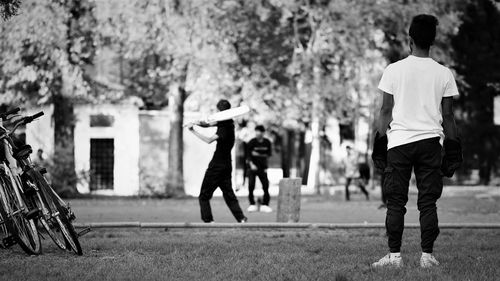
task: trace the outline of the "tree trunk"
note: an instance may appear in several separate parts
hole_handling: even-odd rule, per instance
[[[302,184],[306,184],[305,180],[304,171],[305,153],[306,155],[305,149],[306,151],[305,144],[305,135],[303,131],[298,131],[296,132],[297,136],[295,139],[295,145],[294,143],[296,153],[295,160],[296,172],[295,177],[302,178]]]
[[[321,151],[320,130],[319,119],[317,116],[313,116],[311,127],[312,135],[311,152],[309,164],[309,174],[308,181],[307,185],[315,190],[317,194],[320,194],[320,163]]]
[[[290,137],[289,130],[285,129],[282,129],[281,132],[282,137],[281,138],[281,165],[283,174],[283,178],[289,178],[290,176],[291,161],[290,156]]]
[[[77,176],[75,171],[74,144],[74,130],[75,124],[74,107],[70,98],[61,94],[53,95],[53,100],[54,110],[53,114],[54,128],[54,151],[53,166],[50,172],[53,186],[58,193],[63,196],[69,196],[79,194],[76,188]]]
[[[186,90],[178,84],[174,84],[170,90],[169,104],[170,116],[170,132],[169,137],[168,160],[167,184],[165,192],[165,196],[170,197],[180,197],[185,196],[183,170],[183,126],[184,104],[186,97]]]
[[[315,65],[313,69],[314,77],[314,86],[313,101],[311,117],[311,129],[312,133],[311,154],[309,166],[309,170],[308,187],[313,187],[316,191],[317,195],[321,193],[320,188],[320,173],[321,165],[320,167],[321,157],[321,143],[320,134],[321,128],[320,124],[321,122],[320,101],[321,97],[319,92],[321,88],[321,71],[319,66]]]

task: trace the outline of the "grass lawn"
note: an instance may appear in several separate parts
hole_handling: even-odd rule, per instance
[[[102,229],[91,232],[80,239],[85,252],[82,257],[60,251],[48,241],[44,242],[44,255],[28,257],[16,246],[7,250],[0,250],[0,280],[209,280],[499,280],[500,268],[500,230],[442,230],[434,253],[443,266],[431,269],[418,268],[419,248],[419,230],[406,230],[404,236],[403,254],[406,264],[402,269],[371,270],[368,265],[386,253],[384,230],[297,230],[208,229],[170,230]]]
[[[183,199],[176,200],[172,199],[167,200],[155,199],[98,198],[96,199],[78,199],[70,200],[71,205],[76,214],[78,223],[93,222],[128,221],[155,222],[201,222],[199,205],[197,198]],[[334,196],[302,196],[300,222],[343,223],[384,223],[386,209],[377,209],[381,202],[376,197],[369,201],[365,201],[364,196],[357,194],[352,194],[352,201],[346,203],[342,194]],[[500,197],[482,198],[476,198],[473,193],[456,196],[444,196],[438,202],[438,211],[440,222],[445,223],[491,223],[500,222]],[[216,222],[236,222],[222,198],[214,198],[210,201]],[[248,206],[247,198],[239,198],[240,204],[250,222],[276,222],[276,212],[270,213],[249,213],[245,211]],[[409,223],[419,223],[419,216],[416,204],[417,194],[410,194],[405,221]],[[270,206],[276,211],[277,205],[277,199],[272,197]]]

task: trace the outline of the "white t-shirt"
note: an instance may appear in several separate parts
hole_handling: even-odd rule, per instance
[[[359,178],[358,160],[358,156],[356,152],[351,152],[351,155],[347,154],[346,157],[343,162],[345,170],[345,176],[348,178]]]
[[[451,71],[446,67],[438,63],[431,58],[424,58],[411,55],[406,58],[389,65],[385,70],[378,87],[382,91],[392,95],[394,99],[394,105],[392,113],[393,120],[390,124],[390,128],[387,133],[388,139],[388,149],[398,146],[433,137],[441,137],[441,145],[444,138],[442,124],[441,102],[443,97],[447,97],[454,96],[459,94],[455,80]]]

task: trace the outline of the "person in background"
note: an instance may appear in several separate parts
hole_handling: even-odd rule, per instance
[[[345,189],[345,195],[346,201],[350,201],[350,196],[349,187],[351,182],[355,182],[357,185],[365,195],[367,200],[369,200],[369,194],[365,187],[365,183],[366,173],[364,173],[364,178],[361,177],[360,171],[360,167],[358,164],[358,155],[350,146],[346,146],[346,150],[347,154],[343,162],[343,167],[345,171],[346,182]],[[368,173],[369,175],[369,170]]]
[[[40,167],[46,167],[47,162],[46,161],[45,157],[44,156],[44,152],[42,148],[38,149],[36,155],[33,160],[33,163]]]
[[[249,168],[248,172],[249,186],[249,201],[250,205],[246,211],[255,212],[259,210],[267,213],[272,212],[272,208],[268,206],[270,201],[269,188],[269,182],[267,174],[268,160],[272,153],[272,148],[271,141],[264,137],[265,129],[262,125],[255,126],[255,137],[248,142],[247,146],[248,164]],[[256,204],[253,193],[255,188],[256,177],[258,177],[262,185],[264,194],[260,208],[256,206]]]

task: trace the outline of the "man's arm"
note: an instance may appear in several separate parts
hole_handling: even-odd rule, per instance
[[[210,137],[203,134],[195,130],[194,127],[189,127],[189,130],[196,136],[200,139],[208,144],[209,144],[217,140],[218,139],[218,135],[216,134]]]
[[[448,177],[452,177],[455,171],[460,167],[462,162],[463,162],[462,149],[459,137],[458,138],[457,128],[455,123],[452,105],[453,98],[451,97],[443,97],[441,104],[443,120],[442,124],[445,137],[443,144],[444,152],[444,156],[442,160],[441,170],[444,176]]]
[[[394,106],[394,102],[393,95],[383,92],[383,100],[382,107],[381,107],[379,120],[377,125],[377,129],[379,133],[380,136],[384,136],[389,125],[392,120],[392,111]]]
[[[446,139],[450,139],[454,140],[458,139],[458,136],[457,129],[454,117],[453,108],[453,97],[444,97],[441,103],[443,120],[442,125]]]
[[[272,152],[271,151],[271,145],[269,141],[268,143],[266,143],[267,148],[268,146],[268,152],[262,153],[264,152],[252,151],[251,154],[252,156],[265,157],[270,157]]]

